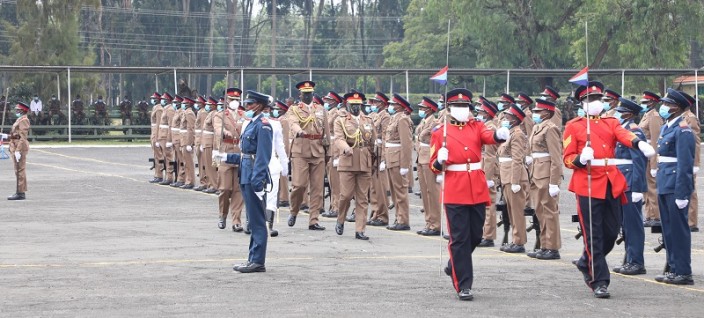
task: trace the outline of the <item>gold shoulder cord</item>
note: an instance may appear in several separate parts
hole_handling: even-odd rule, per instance
[[[306,118],[305,119],[301,117],[301,116],[297,109],[294,109],[293,112],[296,116],[298,118],[299,124],[302,124],[301,128],[305,130],[306,126],[315,120],[315,116],[310,115]]]
[[[349,134],[345,126],[344,122],[344,118],[338,118],[338,120],[342,127],[344,133],[347,139],[351,138],[354,139],[354,143],[351,148],[355,148],[362,140],[362,136],[359,128],[358,126],[356,130],[353,134]]]

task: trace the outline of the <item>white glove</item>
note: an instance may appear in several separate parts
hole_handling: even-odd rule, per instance
[[[638,145],[638,147],[643,154],[647,157],[649,158],[655,155],[656,153],[654,149],[651,145],[646,142],[639,142]]]
[[[447,160],[449,157],[449,152],[447,148],[443,147],[438,150],[437,159],[437,160],[440,164],[444,164]]]
[[[212,153],[212,159],[215,160],[219,157],[219,151],[217,150],[213,150]]]
[[[516,193],[520,191],[521,190],[521,186],[518,184],[512,184],[511,187],[511,191],[514,193]]]
[[[594,158],[594,152],[592,148],[590,147],[584,147],[580,155],[580,159],[579,159],[581,164],[586,165],[587,163],[587,161],[595,159]]]
[[[218,152],[218,156],[219,160],[224,161],[226,161],[228,156],[228,153],[224,152]]]
[[[339,159],[334,159],[332,163],[333,168],[334,167],[338,167],[339,163]]]
[[[437,175],[436,178],[436,183],[441,184],[443,181],[443,175],[441,174],[439,175]]]
[[[19,151],[15,151],[14,154],[15,157],[17,162],[19,162],[20,161],[22,156],[20,152]]]
[[[658,170],[656,169],[651,169],[650,172],[651,176],[654,178],[656,177],[657,173]]]
[[[699,168],[698,166],[694,166],[693,169],[693,174],[697,174],[698,170],[699,172]]]
[[[493,188],[495,186],[495,182],[492,180],[487,180],[487,184],[488,188]]]
[[[409,171],[409,169],[405,168],[400,168],[400,172],[401,176],[405,176]]]
[[[282,170],[281,175],[285,177],[288,176],[289,173],[288,168],[288,161],[282,159],[281,158],[280,163],[282,167]]]
[[[265,192],[263,191],[259,192],[255,192],[255,195],[260,199],[258,200],[263,200],[263,199]]]
[[[0,135],[0,139],[4,140],[8,138],[8,135],[3,133],[3,134]]]
[[[201,152],[204,151],[204,145],[201,144],[199,148],[199,149]]]
[[[643,193],[633,192],[632,194],[632,198],[631,198],[633,203],[635,203],[639,202],[643,200]]]
[[[508,141],[510,136],[510,132],[508,128],[504,127],[502,127],[496,130],[496,137],[500,140]]]
[[[381,145],[382,144],[382,140],[380,139],[376,139],[376,145]]]
[[[386,168],[385,161],[382,161],[379,166],[379,171],[381,172],[385,171]]]
[[[173,143],[169,142],[167,142],[166,145],[167,148],[172,148],[173,147]]]
[[[192,152],[193,151],[193,147],[191,145],[187,145],[186,147],[186,151],[188,152]]]
[[[159,142],[155,142],[155,146],[156,148],[160,148],[161,146]]]
[[[531,165],[533,162],[533,157],[531,156],[527,156],[526,155],[525,160],[526,165]]]
[[[549,189],[548,189],[550,197],[556,197],[560,192],[559,185],[549,184]]]
[[[683,200],[675,199],[675,202],[677,206],[679,209],[683,209],[688,205],[689,201],[690,200]]]

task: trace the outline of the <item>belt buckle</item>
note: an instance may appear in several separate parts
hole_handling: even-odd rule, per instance
[[[605,167],[608,166],[608,158],[604,158],[605,164],[604,165]]]
[[[471,172],[471,164],[469,163],[464,164],[466,165],[466,168],[467,172]]]

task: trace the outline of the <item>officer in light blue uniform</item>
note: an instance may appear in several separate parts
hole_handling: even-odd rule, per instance
[[[664,242],[667,253],[667,262],[669,266],[669,272],[655,277],[656,281],[672,284],[683,285],[690,285],[694,284],[691,267],[691,235],[688,222],[689,199],[694,189],[693,168],[694,164],[695,138],[691,128],[682,117],[683,112],[692,105],[681,92],[668,88],[666,96],[661,99],[662,104],[659,109],[659,114],[666,120],[661,130],[658,142],[658,168],[656,179],[658,198]]]
[[[626,255],[625,262],[622,266],[614,268],[615,272],[627,275],[647,274],[644,265],[644,248],[645,234],[641,210],[644,202],[644,193],[647,192],[646,169],[647,159],[641,151],[627,147],[621,143],[617,143],[615,158],[621,161],[617,166],[627,181],[628,189],[626,193],[627,203],[622,206],[622,226],[624,234]],[[637,137],[644,141],[646,140],[644,133],[634,121],[643,108],[631,100],[619,97],[620,104],[615,110],[614,117],[618,119],[623,127],[634,133]]]
[[[265,214],[266,192],[271,192],[271,179],[268,168],[272,153],[272,140],[273,132],[267,118],[261,115],[263,111],[270,106],[270,96],[253,91],[247,91],[247,99],[243,101],[245,112],[245,116],[251,120],[242,133],[240,141],[241,154],[226,154],[223,159],[229,164],[240,164],[239,175],[240,185],[246,208],[246,213],[251,231],[248,262],[235,266],[234,270],[243,273],[266,272],[265,263],[267,240],[267,231]]]

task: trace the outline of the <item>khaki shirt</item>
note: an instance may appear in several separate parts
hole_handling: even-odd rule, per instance
[[[412,159],[412,148],[413,144],[412,133],[413,125],[409,116],[405,112],[400,112],[393,115],[389,124],[385,131],[384,146],[384,152],[383,156],[387,168],[391,168],[398,167],[407,169],[411,169]]]
[[[213,115],[214,141],[213,149],[221,152],[232,153],[240,153],[240,140],[242,128],[246,118],[237,111],[233,111],[229,109],[224,109],[224,110]]]
[[[180,109],[176,110],[171,120],[170,124],[171,138],[171,142],[176,146],[180,145],[181,140],[180,135],[180,126],[182,118],[183,111],[179,108]]]
[[[159,130],[159,124],[161,123],[161,119],[163,111],[163,107],[159,104],[154,105],[154,106],[150,115],[151,131],[151,140],[154,141],[158,140]]]
[[[499,174],[499,164],[497,154],[499,144],[484,144],[483,147],[483,160],[482,167],[485,173],[486,179],[498,182],[500,177]],[[491,118],[493,119],[485,121],[485,125],[487,128],[496,130],[498,125],[497,126],[496,118]]]
[[[190,107],[182,112],[182,118],[180,126],[181,144],[183,146],[189,145],[193,146],[195,142],[195,129],[196,115]]]
[[[372,158],[376,136],[373,121],[370,117],[361,114],[356,118],[350,114],[340,117],[335,120],[334,124],[335,148],[339,149],[339,162],[336,170],[346,172],[372,172]],[[342,153],[349,148],[351,148],[351,153],[347,154]]]
[[[700,160],[701,136],[700,138],[701,129],[700,124],[695,114],[689,109],[682,114],[683,118],[691,128],[694,133],[695,141],[695,155],[694,166],[700,166]]]
[[[647,140],[646,140],[654,149],[658,150],[658,145],[657,145],[660,134],[660,131],[663,124],[663,120],[660,116],[657,109],[653,108],[654,109],[649,110],[643,115],[639,124],[639,128],[641,128]],[[649,162],[651,169],[656,169],[658,165],[657,164],[657,156],[654,156],[649,159]]]
[[[326,148],[329,144],[329,136],[330,136],[327,111],[320,105],[312,102],[310,106],[303,103],[299,103],[290,107],[287,113],[288,120],[290,128],[290,133],[292,137],[291,150],[291,158],[324,158],[326,155]],[[304,133],[300,137],[299,133]]]
[[[497,152],[497,156],[499,161],[500,173],[500,181],[505,186],[512,184],[520,184],[528,181],[528,177],[526,168],[524,164],[524,159],[527,153],[528,139],[519,125],[510,129],[510,137],[508,141],[500,145]],[[501,161],[509,159],[511,160],[501,162]]]
[[[534,156],[532,164],[529,167],[531,171],[532,180],[541,180],[549,177],[549,184],[559,185],[561,181],[562,171],[562,137],[559,128],[552,122],[548,120],[534,126],[532,135],[529,139],[530,149],[529,155],[540,153],[541,154],[547,153],[549,155],[545,157]]]
[[[205,148],[212,148],[214,141],[214,133],[213,120],[214,114],[217,114],[217,111],[211,110],[205,117],[202,128],[202,133],[200,143]]]
[[[208,114],[209,113],[204,110],[206,109],[200,108],[202,109],[198,110],[195,122],[195,145],[197,149],[200,146],[202,137],[202,131],[204,124],[204,122]]]
[[[417,140],[417,151],[418,155],[417,160],[418,164],[426,165],[430,163],[430,159],[431,155],[430,150],[430,142],[433,130],[439,124],[438,119],[433,116],[425,117],[418,126],[419,129],[416,130]]]
[[[172,133],[170,128],[170,124],[175,114],[175,110],[169,105],[164,107],[161,118],[159,122],[159,126],[158,139],[160,143],[172,142]],[[164,146],[166,145],[161,145]]]
[[[9,145],[10,155],[12,156],[15,151],[18,151],[22,153],[26,153],[29,149],[29,143],[28,138],[30,123],[29,119],[26,114],[18,118],[12,126],[9,136]]]
[[[535,123],[532,118],[532,112],[529,106],[524,109],[522,109],[525,114],[525,117],[521,124],[522,129],[524,133],[528,136],[530,136],[534,127]]]

